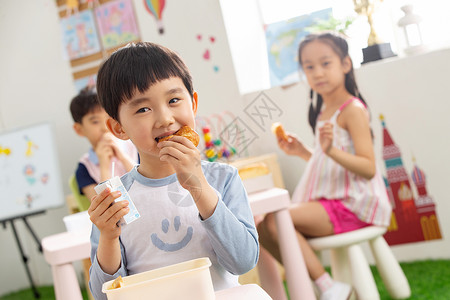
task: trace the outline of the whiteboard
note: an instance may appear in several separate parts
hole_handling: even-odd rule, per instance
[[[49,124],[45,123],[15,130],[0,132],[0,221],[28,215],[64,205],[64,197],[61,182],[60,172],[54,139],[53,129]]]

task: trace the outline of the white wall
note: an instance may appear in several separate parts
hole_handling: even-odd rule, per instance
[[[88,147],[88,143],[75,135],[72,129],[72,122],[68,109],[69,102],[75,93],[69,62],[63,60],[57,11],[53,0],[0,0],[0,28],[2,39],[2,46],[0,50],[0,129],[11,129],[48,120],[55,125],[62,179],[65,183],[74,170],[78,159]],[[448,182],[449,160],[446,155],[450,147],[448,114],[450,110],[449,89],[446,81],[450,67],[450,51],[446,50],[418,57],[376,63],[365,66],[356,72],[362,89],[372,110],[374,132],[380,142],[380,125],[377,117],[380,112],[385,114],[388,126],[396,142],[403,151],[403,159],[409,170],[411,151],[415,155],[421,168],[426,172],[429,179],[428,188],[437,203],[443,237],[448,236],[449,222],[443,217],[450,207],[445,187]],[[304,169],[304,163],[281,154],[268,127],[260,130],[243,111],[260,93],[240,96],[218,1],[202,0],[180,1],[167,1],[163,16],[166,33],[160,36],[156,31],[154,18],[147,13],[141,0],[134,3],[143,40],[161,43],[180,53],[191,70],[194,78],[194,86],[199,92],[199,115],[229,110],[253,128],[258,137],[248,150],[253,155],[277,151],[287,187],[291,192]],[[288,130],[295,132],[310,144],[313,137],[307,123],[307,87],[303,81],[288,89],[276,88],[265,91],[266,95],[278,105],[282,111],[280,118]],[[10,271],[1,273],[0,295],[29,286],[10,226],[0,230],[0,269]],[[52,283],[51,272],[42,255],[37,252],[35,243],[21,222],[16,222],[25,251],[30,258],[29,265],[37,285]],[[393,248],[399,260],[411,260],[429,257],[450,257],[449,240],[444,240],[405,246],[397,246]],[[67,214],[66,206],[48,211],[45,215],[29,217],[29,221],[40,238],[65,230],[61,217]],[[210,49],[211,57],[210,61],[203,60],[202,55],[206,48]],[[208,36],[215,36],[215,44],[207,43]],[[381,145],[376,143],[377,155],[381,153]],[[203,34],[202,42],[196,39],[197,34]],[[219,72],[213,72],[213,65],[219,66]],[[65,184],[64,190],[67,195],[70,189]]]

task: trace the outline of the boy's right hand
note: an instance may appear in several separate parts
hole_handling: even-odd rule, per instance
[[[121,218],[129,212],[128,203],[126,200],[115,202],[113,201],[121,195],[120,191],[114,191],[112,193],[108,187],[99,194],[94,196],[91,200],[91,204],[88,210],[90,217],[90,219],[100,231],[103,239],[113,240],[119,237],[121,232],[121,229],[118,223]]]

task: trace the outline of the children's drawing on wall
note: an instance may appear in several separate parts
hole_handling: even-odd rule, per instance
[[[66,0],[66,15],[69,16],[73,13],[78,14],[79,8],[78,10],[79,4],[78,0]]]
[[[87,5],[89,9],[93,9],[94,7],[98,7],[100,4],[98,0],[84,0],[84,3],[87,3]]]
[[[93,74],[88,76],[80,78],[74,81],[75,87],[78,94],[83,88],[90,87],[95,87],[96,84],[97,74]]]
[[[156,23],[158,30],[159,34],[163,34],[164,32],[164,26],[162,20],[162,14],[165,7],[165,0],[144,0],[144,5],[150,15],[151,14],[156,19]]]
[[[402,244],[423,241],[438,239],[442,238],[436,211],[436,205],[426,189],[426,180],[425,173],[418,166],[414,158],[414,167],[410,174],[417,191],[417,196],[414,196],[414,192],[411,186],[407,171],[404,167],[399,147],[395,144],[386,126],[383,115],[379,115],[383,128],[383,159],[385,162],[387,177],[385,180],[387,191],[393,208],[393,212],[391,218],[391,223],[385,236],[386,241],[390,245]]]
[[[61,19],[61,26],[63,39],[63,43],[66,55],[71,60],[90,55],[101,51],[101,47],[99,41],[92,11],[90,10],[86,10],[77,14]]]
[[[302,38],[309,34],[308,28],[318,20],[328,20],[332,14],[332,9],[330,8],[314,12],[308,15],[303,15],[295,18],[266,25],[265,29],[268,58],[269,70],[271,86],[288,85],[300,81],[298,69],[299,64],[297,57],[298,46]]]
[[[108,2],[95,9],[95,11],[98,27],[102,43],[104,49],[108,49],[128,43],[139,39],[139,32],[131,0],[118,0],[116,1]]]
[[[211,52],[210,50],[212,46],[216,41],[216,37],[211,35],[207,37],[205,37],[201,34],[197,34],[196,37],[197,41],[203,46],[202,51],[202,57],[205,62],[209,62],[210,60],[212,63],[211,56]],[[220,69],[218,65],[213,63],[212,70],[216,73],[218,73]]]

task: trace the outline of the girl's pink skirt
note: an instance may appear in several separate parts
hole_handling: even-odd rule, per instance
[[[372,225],[362,221],[358,219],[358,217],[341,203],[341,200],[337,199],[328,199],[322,198],[318,200],[326,210],[331,222],[332,222],[334,229],[334,233],[337,234],[355,230],[361,228]]]

